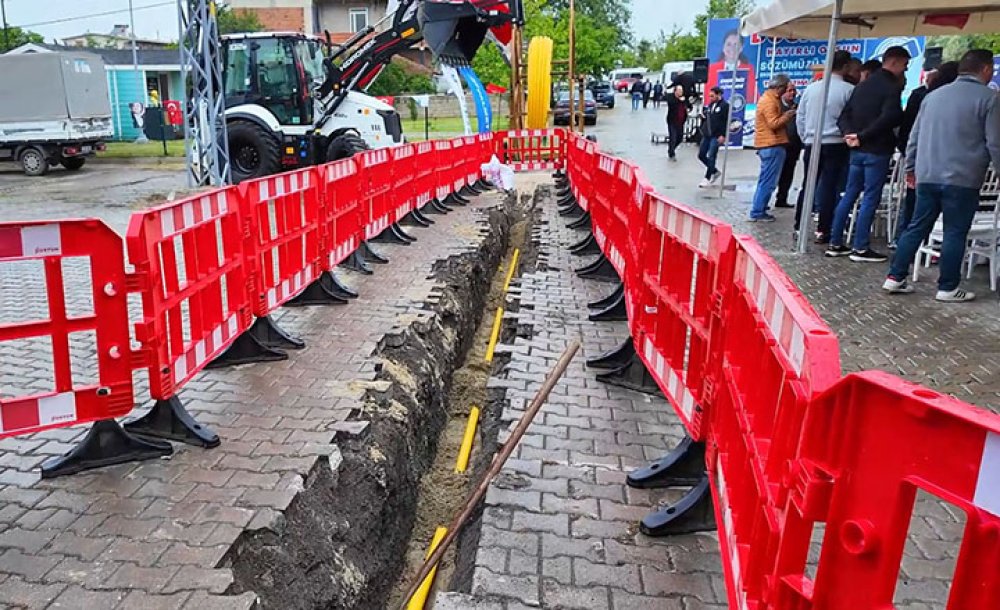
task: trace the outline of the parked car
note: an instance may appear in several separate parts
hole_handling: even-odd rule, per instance
[[[554,122],[555,125],[570,125],[570,103],[568,91],[560,91],[559,96],[553,112]],[[584,97],[584,121],[586,125],[596,125],[597,121],[597,112],[596,101],[593,94],[590,90],[586,90]],[[579,105],[579,98],[574,95],[574,104]]]
[[[634,82],[645,77],[648,70],[643,67],[636,68],[620,68],[611,72],[611,81],[616,91],[624,93],[628,92]]]
[[[589,89],[593,95],[597,104],[605,106],[610,109],[615,107],[615,93],[612,88],[612,84],[607,81],[595,81],[590,84]]]

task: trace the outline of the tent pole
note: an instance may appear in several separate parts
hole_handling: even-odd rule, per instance
[[[843,0],[835,0],[831,19],[823,79],[823,91],[820,103],[820,111],[816,116],[813,127],[814,131],[804,195],[800,218],[798,240],[796,249],[798,253],[807,253],[809,236],[812,232],[812,211],[819,171],[819,164],[822,145],[822,135],[827,109],[827,104],[830,88],[833,57],[836,51],[836,47],[838,28],[842,13]]]
[[[724,198],[724,194],[725,190],[730,146],[730,142],[733,111],[733,100],[735,92],[735,83],[737,78],[739,61],[737,65],[732,71],[730,83],[728,105],[728,114],[727,119],[725,148],[723,152],[723,160],[720,179],[719,190],[719,198]]]

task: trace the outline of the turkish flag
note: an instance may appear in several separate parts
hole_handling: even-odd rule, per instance
[[[507,92],[508,90],[507,88],[491,83],[486,85],[485,89],[488,94],[502,94]]]

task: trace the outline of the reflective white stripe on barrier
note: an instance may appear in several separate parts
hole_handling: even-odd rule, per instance
[[[528,171],[538,171],[556,169],[558,165],[554,162],[549,161],[543,162],[516,162],[512,164],[513,169],[515,172]]]
[[[186,380],[189,371],[194,371],[211,358],[231,340],[238,335],[238,320],[235,314],[230,316],[227,320],[214,329],[208,337],[199,341],[192,345],[173,362],[173,377],[175,387],[180,386]]]
[[[161,236],[165,238],[170,237],[185,230],[216,219],[229,212],[226,190],[221,190],[184,203],[160,214]]]
[[[738,546],[735,538],[734,523],[731,507],[729,502],[726,482],[722,467],[722,460],[721,456],[717,459],[716,468],[716,476],[717,492],[721,511],[723,515],[723,522],[729,555],[728,559],[733,573],[733,581],[739,610],[747,610],[747,597],[743,589],[742,577]]]
[[[653,216],[655,225],[662,231],[674,237],[686,245],[692,247],[701,255],[706,258],[710,256],[712,241],[712,226],[708,223],[690,215],[660,199],[653,197]]]
[[[388,228],[390,225],[387,214],[368,224],[365,229],[366,240],[374,238]]]
[[[278,286],[270,288],[267,293],[267,303],[269,308],[275,308],[278,303],[299,292],[314,280],[312,268],[307,268],[295,274],[290,278],[283,280]]]
[[[618,249],[613,244],[610,249],[610,254],[608,258],[620,276],[624,277],[626,266],[625,260]]]
[[[973,503],[978,507],[1000,517],[1000,435],[989,431],[986,436]]]
[[[663,381],[667,385],[668,398],[678,406],[686,419],[691,421],[695,406],[695,399],[681,378],[672,367],[668,366],[666,360],[656,348],[649,336],[645,336],[643,350],[647,361],[651,364],[653,371],[657,378]]]
[[[595,240],[602,250],[606,239],[606,235],[600,227],[594,227],[594,234]]]
[[[74,392],[65,392],[42,397],[3,403],[0,407],[0,429],[3,433],[14,432],[25,429],[51,425],[63,422],[72,422],[77,419],[76,396]]]
[[[744,281],[748,292],[752,295],[760,313],[797,374],[801,376],[803,369],[805,354],[805,335],[783,303],[774,289],[751,257],[744,252],[740,252],[744,259],[741,263],[745,274]]]
[[[508,137],[541,137],[552,136],[556,132],[553,130],[536,129],[532,130],[517,130],[508,132]]]
[[[331,269],[348,258],[353,251],[357,248],[357,242],[356,238],[352,236],[346,242],[339,245],[329,254],[329,266]]]
[[[0,229],[0,259],[18,259],[61,255],[61,233],[59,224],[48,224],[7,228]]]
[[[271,198],[308,190],[310,187],[310,172],[306,171],[300,171],[287,174],[280,174],[260,181],[256,183],[258,188],[258,200],[263,201],[271,199]]]

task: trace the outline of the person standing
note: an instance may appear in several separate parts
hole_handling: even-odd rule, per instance
[[[936,69],[927,72],[925,78],[925,84],[911,92],[904,113],[904,117],[898,133],[898,151],[905,155],[909,137],[924,99],[929,92],[955,81],[958,76],[958,62],[951,61],[943,63]],[[912,217],[916,199],[916,190],[907,186],[895,233],[896,239],[905,232]],[[893,242],[889,245],[889,249],[895,249],[897,243]]]
[[[859,80],[857,84],[865,81],[873,74],[879,71],[883,66],[881,61],[877,59],[870,59],[861,65]]]
[[[847,74],[853,64],[859,68],[860,64],[845,50],[837,50],[834,55],[827,100],[827,107],[819,139],[819,169],[813,202],[805,203],[804,188],[800,193],[796,214],[796,226],[798,230],[802,214],[817,209],[819,218],[816,230],[816,243],[827,245],[839,193],[846,178],[849,158],[849,151],[837,122],[855,87],[846,81]],[[796,122],[804,147],[803,161],[807,173],[816,140],[815,125],[820,109],[825,82],[821,80],[810,84],[801,95]]]
[[[667,96],[667,104],[668,108],[666,116],[669,138],[668,156],[671,161],[676,161],[676,149],[682,142],[685,123],[690,109],[688,100],[684,95],[684,88],[677,86],[671,94]]]
[[[723,99],[723,90],[717,86],[710,89],[708,96],[709,104],[702,106],[701,140],[698,158],[706,167],[705,179],[700,184],[700,188],[706,188],[715,183],[721,174],[716,167],[716,162],[719,148],[726,143],[726,137],[728,133],[729,104]]]
[[[663,94],[664,90],[662,82],[658,80],[653,88],[653,96],[654,108],[659,108],[660,105],[663,99]]]
[[[802,143],[797,128],[796,121],[789,121],[786,127],[789,142],[785,146],[786,153],[778,183],[775,208],[791,208],[796,207],[788,203],[788,197],[794,177],[795,171],[802,149]],[[797,109],[796,99],[797,91],[794,85],[790,83],[785,93],[781,95],[781,106],[783,113]]]
[[[637,111],[641,102],[643,89],[643,83],[642,79],[636,79],[632,84],[630,88],[632,107],[632,111]]]
[[[830,244],[825,253],[828,257],[848,256],[854,262],[884,262],[888,257],[869,248],[871,227],[882,196],[896,142],[895,130],[901,124],[903,117],[901,98],[903,77],[911,57],[904,47],[892,46],[884,53],[882,67],[855,88],[838,121],[847,146],[852,149],[846,189],[836,208],[830,236]],[[864,193],[854,225],[855,229],[853,248],[845,246],[844,232],[855,202]]]
[[[900,238],[883,289],[891,293],[914,292],[905,279],[919,247],[929,235],[939,216],[943,215],[943,233],[936,300],[943,302],[965,302],[975,299],[974,293],[959,288],[968,232],[979,204],[980,190],[991,160],[995,168],[1000,166],[1000,99],[987,85],[993,77],[993,58],[991,50],[978,49],[966,52],[959,63],[957,80],[928,94],[924,100],[908,140],[905,165],[907,183],[916,188],[916,204],[912,221]]]
[[[652,94],[653,86],[650,80],[644,78],[643,81],[642,97],[643,109],[647,108]]]
[[[786,74],[779,74],[771,79],[767,90],[761,97],[757,105],[756,130],[754,143],[761,163],[761,167],[756,189],[753,197],[749,222],[772,222],[777,219],[768,212],[768,204],[777,184],[784,161],[785,153],[785,146],[788,142],[787,124],[795,118],[796,110],[782,111],[780,96],[787,91],[790,81]]]

